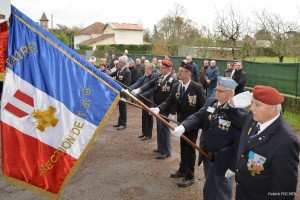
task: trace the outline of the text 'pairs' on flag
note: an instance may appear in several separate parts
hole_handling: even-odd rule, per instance
[[[18,10],[13,6],[10,20],[8,50],[8,58],[6,64],[7,69],[1,102],[2,137],[2,169],[4,177],[14,183],[54,197],[58,197],[72,174],[87,152],[109,115],[117,104],[121,87],[112,80],[50,34]]]

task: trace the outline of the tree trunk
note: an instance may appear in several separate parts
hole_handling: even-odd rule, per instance
[[[283,63],[283,60],[284,56],[279,56],[278,59],[279,57],[279,62],[282,63]]]

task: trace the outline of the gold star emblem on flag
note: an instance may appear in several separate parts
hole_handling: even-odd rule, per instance
[[[56,108],[49,106],[47,110],[43,111],[39,110],[35,110],[33,113],[33,116],[36,120],[37,118],[38,123],[36,127],[36,128],[42,132],[44,132],[45,129],[50,126],[55,127],[57,124],[59,120],[57,118],[56,119],[54,114],[56,110]]]

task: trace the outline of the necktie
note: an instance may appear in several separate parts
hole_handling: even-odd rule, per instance
[[[254,139],[257,135],[260,129],[260,125],[258,124],[254,127],[253,131],[249,134],[249,137],[248,142],[249,142]]]
[[[182,84],[181,89],[181,93],[180,94],[181,98],[182,98],[185,92],[185,88]]]

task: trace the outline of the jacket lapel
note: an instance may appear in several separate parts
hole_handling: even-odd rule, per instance
[[[275,121],[258,135],[253,139],[252,140],[249,144],[245,146],[244,152],[246,152],[262,144],[268,140],[273,136],[276,134],[278,129],[281,125],[282,116],[280,115]],[[247,135],[247,139],[246,142],[248,142],[249,135]]]

